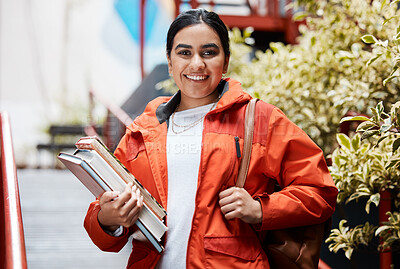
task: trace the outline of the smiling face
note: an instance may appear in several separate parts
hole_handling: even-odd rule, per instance
[[[218,93],[216,89],[223,75],[227,70],[230,57],[225,55],[219,36],[214,30],[204,23],[188,26],[180,30],[174,38],[171,54],[168,58],[169,71],[172,75],[177,85],[181,91],[181,101],[179,109],[182,110],[208,104],[216,100]]]

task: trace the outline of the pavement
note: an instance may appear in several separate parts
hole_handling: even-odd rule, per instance
[[[67,170],[45,169],[21,169],[17,171],[19,186],[28,266],[29,269],[86,269],[94,268],[98,269],[105,268],[122,269],[126,267],[130,251],[130,242],[118,253],[109,253],[100,251],[91,241],[83,227],[83,220],[90,202],[94,200],[94,196],[90,193],[72,173]]]

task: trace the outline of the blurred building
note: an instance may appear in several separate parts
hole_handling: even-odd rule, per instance
[[[0,0],[0,109],[10,113],[17,165],[36,165],[36,144],[49,140],[45,132],[50,124],[83,123],[88,122],[88,89],[94,89],[110,102],[119,105],[123,103],[138,86],[141,82],[139,34],[139,9],[140,1],[132,0],[12,0]],[[173,0],[146,0],[146,48],[144,52],[145,71],[151,72],[155,65],[166,62],[164,45],[167,28],[173,18]],[[99,105],[95,113],[96,120],[101,121],[106,113]]]

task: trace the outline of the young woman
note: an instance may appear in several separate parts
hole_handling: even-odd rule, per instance
[[[230,53],[227,29],[216,13],[200,9],[184,12],[175,19],[168,32],[166,48],[169,70],[180,90],[172,97],[157,98],[149,103],[143,113],[128,128],[115,153],[120,160],[168,211],[166,222],[168,230],[164,239],[165,251],[159,255],[149,243],[132,239],[134,245],[126,268],[269,268],[268,258],[262,249],[257,233],[261,231],[321,223],[328,219],[334,211],[337,191],[328,171],[322,152],[301,129],[288,120],[278,108],[261,101],[257,103],[252,153],[248,175],[244,188],[235,187],[241,157],[236,148],[243,150],[245,108],[251,96],[242,90],[239,82],[232,79],[221,79],[228,67]],[[119,251],[137,229],[134,224],[143,204],[141,193],[129,184],[122,194],[107,192],[90,205],[84,225],[93,242],[103,251]],[[273,192],[276,182],[284,189],[279,192]]]

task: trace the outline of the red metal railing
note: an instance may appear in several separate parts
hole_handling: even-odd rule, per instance
[[[379,205],[379,224],[383,224],[383,223],[388,221],[388,215],[386,215],[386,213],[392,211],[392,199],[390,190],[385,190],[380,193],[381,197]],[[380,269],[389,269],[393,267],[391,267],[392,261],[392,251],[389,249],[387,249],[380,252]]]
[[[0,203],[0,214],[1,218],[0,229],[0,258],[3,268],[9,269],[22,268],[27,268],[27,264],[25,244],[22,217],[17,176],[13,148],[11,131],[8,114],[4,112],[0,114],[0,143],[1,153],[0,157],[1,161],[1,180]]]

